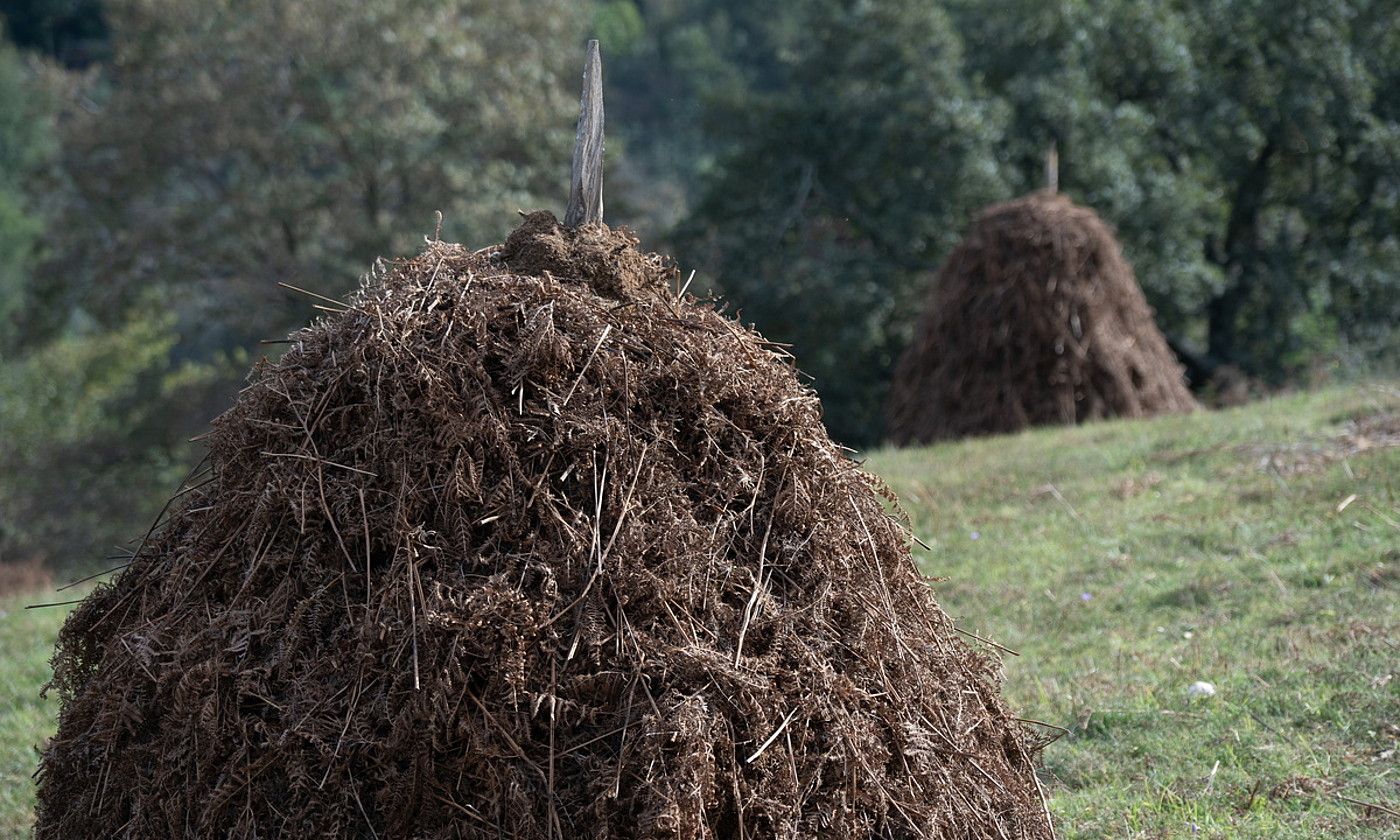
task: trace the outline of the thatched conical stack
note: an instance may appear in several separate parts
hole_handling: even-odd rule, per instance
[[[674,288],[675,269],[601,222],[601,92],[596,42],[590,50],[567,228],[547,213],[531,214],[503,245],[476,251],[441,242],[376,274],[344,309],[295,334],[285,357],[255,366],[249,385],[209,434],[207,470],[174,499],[172,513],[142,543],[129,567],[79,606],[61,632],[54,664],[62,716],[38,771],[38,839],[182,837],[579,838],[1051,838],[1025,732],[999,697],[998,662],[961,641],[915,568],[883,487],[846,458],[824,431],[817,399],[764,339]]]
[[[600,223],[569,230],[536,213],[501,246],[475,252],[440,242],[370,281],[345,310],[299,332],[282,360],[258,364],[236,405],[213,424],[207,469],[121,575],[78,607],[62,631],[54,669],[63,714],[39,770],[39,839],[117,837],[724,838],[735,837],[1049,838],[1026,736],[999,696],[998,662],[961,641],[917,571],[879,483],[847,459],[823,430],[817,398],[764,340],[697,300],[677,298],[669,265]]]
[[[1010,432],[1037,425],[1078,423],[1108,417],[1137,417],[1194,410],[1198,405],[1186,386],[1181,367],[1157,327],[1150,308],[1109,227],[1092,210],[1075,205],[1065,196],[1043,192],[987,208],[943,263],[909,347],[897,366],[888,407],[888,438],[902,445],[966,436]]]

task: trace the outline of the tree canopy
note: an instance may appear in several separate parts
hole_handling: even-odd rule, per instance
[[[52,126],[41,95],[30,81],[30,73],[18,51],[0,41],[0,352],[13,349],[13,339],[18,326],[13,320],[26,292],[43,224],[36,200],[29,194],[29,181],[53,152]]]
[[[9,311],[16,353],[0,367],[0,420],[6,425],[0,469],[26,477],[0,490],[13,521],[0,537],[0,551],[43,554],[61,565],[90,560],[157,507],[192,451],[185,441],[228,402],[253,351],[276,352],[257,344],[307,320],[316,301],[284,290],[278,281],[332,297],[351,291],[375,259],[411,251],[435,230],[435,210],[444,212],[443,235],[485,245],[511,228],[516,211],[561,201],[566,193],[581,21],[577,5],[563,0],[393,0],[370,4],[341,0],[107,0],[108,59],[82,75],[49,73],[61,105],[58,158],[29,191],[47,207],[45,247],[13,276],[0,274],[0,312]],[[32,79],[12,97],[6,67],[0,64],[0,132],[26,124],[14,105],[44,89]],[[6,216],[9,182],[0,174],[0,249],[23,249],[37,231]],[[28,523],[16,511],[50,511]]]
[[[954,242],[966,214],[1007,190],[993,147],[1005,118],[1005,108],[976,96],[962,73],[964,52],[950,16],[935,5],[909,0],[876,4],[810,3],[782,52],[781,77],[761,99],[722,104],[734,147],[709,173],[680,237],[685,253],[713,276],[732,304],[776,341],[791,342],[800,367],[813,378],[827,408],[827,422],[838,439],[867,444],[878,434],[888,373],[907,336],[908,315],[922,278]]]
[[[26,0],[5,5],[7,45],[0,52],[0,472],[29,477],[0,484],[0,552],[90,557],[154,509],[193,451],[184,443],[236,390],[246,362],[315,311],[277,281],[333,297],[350,289],[376,258],[412,253],[443,211],[442,236],[480,246],[500,239],[521,211],[564,204],[583,40],[602,37],[608,120],[608,221],[635,224],[652,248],[669,251],[772,340],[786,344],[822,396],[830,429],[849,446],[877,445],[889,376],[938,267],[980,207],[1043,187],[1046,149],[1058,149],[1061,190],[1112,222],[1165,331],[1179,346],[1273,386],[1325,371],[1361,372],[1400,365],[1400,31],[1395,0],[1005,0],[800,0],[779,4],[709,0]]]
[[[709,248],[691,250],[746,313],[776,340],[791,341],[799,364],[816,378],[837,435],[857,445],[879,440],[878,408],[893,353],[903,343],[915,296],[978,204],[1043,187],[1042,158],[1052,141],[1061,155],[1060,188],[1112,220],[1168,333],[1266,381],[1280,382],[1322,359],[1348,353],[1370,359],[1395,352],[1394,325],[1400,317],[1400,130],[1393,2],[1312,0],[1282,7],[1262,0],[1068,0],[987,5],[960,0],[946,4],[815,2],[806,3],[802,40],[791,45],[779,94],[735,119],[710,122],[737,146],[706,183],[684,228]]]
[[[50,313],[78,307],[118,318],[139,291],[159,285],[185,305],[236,330],[222,341],[240,341],[289,321],[273,279],[324,292],[343,293],[376,257],[402,252],[433,229],[434,211],[444,212],[446,233],[483,244],[505,232],[515,211],[553,198],[566,179],[571,99],[560,79],[576,73],[578,24],[568,2],[455,2],[451,0],[400,0],[366,5],[348,0],[200,0],[109,0],[113,61],[86,96],[91,106],[72,110],[64,140],[69,242],[57,257],[63,282],[48,284]]]

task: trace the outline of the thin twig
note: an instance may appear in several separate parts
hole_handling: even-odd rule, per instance
[[[56,588],[56,592],[61,592],[83,583],[127,567],[133,562],[132,559],[104,570],[83,577]]]
[[[611,332],[612,326],[608,323],[603,331],[598,341],[591,352],[573,384],[561,403],[561,408],[567,406],[569,402],[603,343]]]
[[[683,298],[695,276],[696,271],[692,270],[684,284],[681,288],[677,296],[679,298]]]
[[[25,608],[26,610],[70,605],[79,603],[86,599],[81,598],[77,599],[58,602],[43,603],[26,605]]]
[[[288,289],[320,300],[342,308],[342,311],[347,311],[345,303],[319,294],[293,285],[282,281],[278,281],[277,285]]]
[[[1041,720],[1021,717],[1014,717],[1013,719],[1019,722],[1037,725],[1057,730],[1065,734],[1071,734],[1071,730],[1061,726],[1046,722]]]
[[[955,631],[1014,656],[1020,656],[1020,653],[996,642],[961,628],[954,626]]]
[[[794,707],[788,714],[782,722],[762,745],[751,755],[745,761],[746,764],[750,764],[760,756],[781,734],[787,727],[796,714],[799,707]]]
[[[376,473],[351,466],[316,457],[309,455],[298,453],[284,453],[265,451],[261,451],[261,455],[272,457],[284,457],[308,460],[343,469],[372,477],[377,477]]]
[[[1386,806],[1376,803],[1349,797],[1340,793],[1334,793],[1334,797],[1350,803],[1368,808],[1377,810],[1395,817],[1400,817],[1400,811],[1395,810]]]

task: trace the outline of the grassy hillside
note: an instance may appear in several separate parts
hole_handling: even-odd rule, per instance
[[[37,693],[50,675],[48,662],[53,642],[67,609],[24,610],[25,603],[34,603],[34,598],[9,597],[0,599],[0,838],[28,837],[33,800],[32,776],[37,762],[36,748],[54,727],[57,702],[42,700]]]
[[[937,586],[942,604],[967,629],[1020,652],[1007,658],[1008,693],[1021,714],[1069,730],[1045,751],[1045,777],[1062,835],[1072,838],[1141,837],[1313,838],[1383,836],[1400,825],[1400,584],[1400,382],[1282,398],[1232,411],[1142,422],[1110,423],[870,456],[869,465],[896,488],[919,536],[932,548],[916,552],[929,574],[949,578]],[[35,748],[52,725],[53,705],[36,699],[63,609],[26,611],[12,598],[0,607],[0,837],[21,836],[30,819]],[[1215,684],[1214,697],[1188,698],[1187,687],[1198,680]]]
[[[1061,831],[1067,837],[1256,837],[1261,838],[1378,837],[1400,827],[1400,765],[1400,447],[1400,393],[1393,384],[1286,397],[1232,411],[1142,422],[1120,422],[872,455],[868,465],[893,485],[929,551],[917,551],[926,573],[949,578],[937,586],[940,601],[962,626],[1021,653],[1007,658],[1008,694],[1020,713],[1070,730],[1044,752],[1046,781]],[[1197,680],[1214,684],[1214,697],[1192,699],[1186,689]],[[1347,801],[1340,797],[1378,804],[1391,812]]]

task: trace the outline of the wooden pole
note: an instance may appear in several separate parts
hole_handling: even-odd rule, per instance
[[[1045,160],[1046,191],[1052,194],[1058,192],[1059,178],[1059,161],[1056,142],[1052,140],[1046,153]]]
[[[600,53],[598,40],[588,41],[575,149],[573,155],[570,194],[563,223],[566,227],[575,228],[587,223],[601,222],[603,218],[602,167],[604,120]]]

